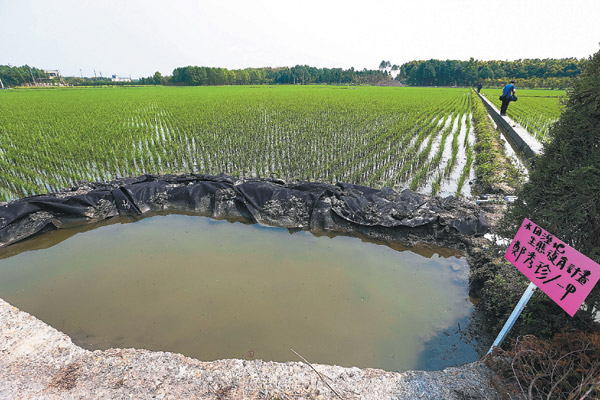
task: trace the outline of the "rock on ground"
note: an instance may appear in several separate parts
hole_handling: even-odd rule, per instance
[[[435,372],[415,371],[399,373],[373,369],[345,368],[336,366],[312,365],[336,392],[332,391],[309,365],[299,362],[284,363],[230,359],[211,362],[202,362],[179,354],[132,349],[111,349],[104,351],[89,351],[74,345],[69,337],[35,318],[0,299],[0,399],[263,399],[267,400],[308,399],[469,399],[493,399],[501,397],[490,385],[491,372],[479,362]]]

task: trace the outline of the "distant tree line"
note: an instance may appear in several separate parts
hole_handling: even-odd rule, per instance
[[[363,69],[362,70],[335,68],[317,68],[306,65],[298,65],[294,67],[268,68],[251,68],[232,70],[222,68],[191,66],[176,68],[170,78],[165,81],[156,76],[140,79],[142,83],[150,82],[177,85],[237,85],[260,84],[375,84],[382,80],[391,80],[385,71]]]
[[[523,87],[537,87],[560,88],[571,87],[574,78],[581,73],[583,61],[575,58],[555,59],[528,59],[512,61],[479,61],[472,58],[468,61],[448,60],[439,60],[433,59],[425,61],[412,61],[401,65],[396,80],[411,86],[469,86],[481,83],[485,86],[498,86],[506,84],[508,80],[514,79]]]
[[[555,59],[528,59],[512,61],[479,61],[472,58],[468,61],[450,60],[442,60],[412,61],[399,66],[386,61],[380,63],[378,70],[362,70],[334,68],[317,68],[305,65],[298,65],[294,67],[268,68],[252,68],[233,70],[222,68],[190,66],[176,68],[171,77],[154,76],[140,79],[141,84],[194,85],[230,85],[263,84],[380,84],[390,81],[392,74],[397,72],[395,80],[407,86],[470,86],[481,83],[485,86],[500,86],[513,79],[517,81],[518,86],[536,88],[566,88],[572,86],[573,79],[581,73],[583,61],[575,58]]]
[[[514,79],[519,87],[542,88],[563,88],[572,87],[573,79],[581,73],[583,61],[575,58],[555,59],[528,59],[512,61],[479,61],[472,58],[468,61],[450,60],[442,60],[412,61],[399,66],[385,60],[380,63],[377,70],[362,69],[318,68],[305,65],[297,65],[293,67],[230,69],[212,67],[190,66],[175,68],[171,76],[163,76],[158,72],[151,76],[128,82],[114,82],[107,78],[93,78],[63,77],[63,82],[70,85],[183,85],[190,86],[213,85],[284,84],[325,84],[384,85],[392,83],[393,74],[398,84],[413,86],[472,86],[480,83],[486,87],[501,86]],[[47,74],[42,70],[28,66],[14,67],[0,65],[0,78],[6,86],[16,86],[34,83],[32,77],[49,82]]]
[[[5,65],[0,65],[0,79],[5,87],[21,86],[28,84],[33,84],[34,80],[42,80],[46,81],[48,79],[48,75],[43,70],[36,68],[32,68],[27,65],[21,66],[20,67]]]

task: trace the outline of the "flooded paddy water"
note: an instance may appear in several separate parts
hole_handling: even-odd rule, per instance
[[[70,228],[48,233],[0,250],[0,297],[69,335],[77,345],[90,349],[129,347],[176,352],[205,361],[226,358],[254,358],[277,361],[298,361],[291,348],[312,362],[345,366],[372,367],[395,371],[414,369],[438,369],[475,360],[478,356],[464,333],[474,306],[469,302],[466,260],[452,250],[427,247],[411,249],[374,243],[347,236],[317,236],[305,231],[295,231],[185,215],[147,217],[130,224],[131,219],[113,219],[90,228]]]

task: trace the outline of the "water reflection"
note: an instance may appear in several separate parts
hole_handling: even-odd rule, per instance
[[[0,297],[68,334],[75,342],[87,348],[134,347],[178,352],[204,360],[252,357],[278,361],[296,360],[289,349],[293,348],[312,362],[400,370],[416,368],[436,369],[476,359],[472,346],[452,328],[458,324],[468,325],[473,306],[468,299],[465,261],[454,252],[427,246],[410,250],[397,244],[374,243],[355,237],[322,235],[318,236],[306,232],[213,220],[205,217],[169,215],[141,219],[114,219],[99,224],[55,231],[0,250]],[[448,353],[458,342],[462,350]]]

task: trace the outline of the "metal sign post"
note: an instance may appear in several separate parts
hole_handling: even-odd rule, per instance
[[[533,282],[530,282],[526,290],[506,322],[496,339],[490,348],[487,354],[490,354],[494,348],[499,346],[502,344],[508,333],[516,321],[537,287]]]

